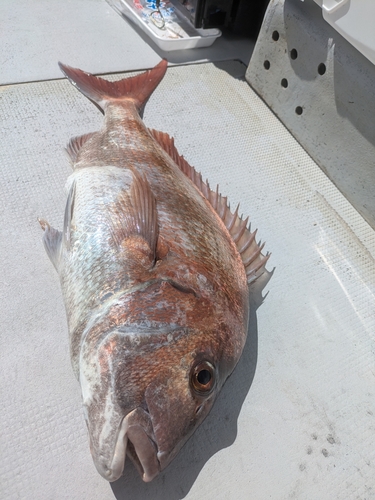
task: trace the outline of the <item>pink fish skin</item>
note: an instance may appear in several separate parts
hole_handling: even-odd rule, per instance
[[[173,140],[165,133],[148,129],[138,114],[165,74],[168,62],[162,60],[154,69],[113,83],[60,63],[61,69],[70,81],[104,112],[104,123],[101,130],[72,139],[67,148],[74,170],[67,183],[69,193],[66,206],[63,232],[58,231],[41,219],[45,248],[59,275],[67,314],[73,370],[80,383],[93,460],[98,471],[106,480],[114,481],[122,475],[126,454],[133,461],[144,481],[150,481],[166,467],[209,412],[219,391],[239,360],[246,340],[249,311],[249,284],[266,282],[271,274],[264,268],[269,255],[265,255],[244,220],[230,210],[226,198],[215,192],[176,150]]]

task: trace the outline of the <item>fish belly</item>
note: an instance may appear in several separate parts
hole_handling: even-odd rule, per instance
[[[69,191],[74,190],[70,217],[66,216],[64,231],[70,234],[69,243],[63,250],[60,276],[67,314],[70,333],[74,332],[109,295],[125,289],[129,286],[130,280],[124,260],[119,258],[118,247],[116,237],[124,222],[124,214],[119,212],[118,203],[119,198],[129,191],[133,177],[130,170],[113,166],[102,167],[93,167],[76,170],[69,178],[67,184]]]

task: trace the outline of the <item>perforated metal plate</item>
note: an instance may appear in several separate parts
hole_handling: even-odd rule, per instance
[[[375,225],[375,67],[322,18],[322,9],[312,0],[271,0],[246,75],[248,81],[311,156],[374,229]]]

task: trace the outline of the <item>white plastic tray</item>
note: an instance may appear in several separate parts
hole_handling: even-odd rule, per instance
[[[169,1],[163,1],[162,5],[167,7],[169,11],[173,10],[174,18],[178,20],[174,22],[169,22],[166,17],[165,29],[160,29],[154,24],[146,13],[147,9],[142,7],[146,4],[146,0],[107,0],[110,5],[116,10],[138,26],[153,40],[156,45],[164,51],[169,51],[198,48],[211,46],[217,38],[221,36],[221,31],[218,29],[197,29],[192,26],[190,22],[177,11]]]

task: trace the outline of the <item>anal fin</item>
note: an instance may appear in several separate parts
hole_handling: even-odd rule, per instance
[[[96,132],[93,132],[85,134],[84,135],[71,138],[66,148],[66,151],[72,164],[74,165],[78,160],[78,156],[80,151],[84,145],[95,133]]]
[[[248,223],[248,217],[244,219],[238,215],[239,205],[233,213],[227,201],[227,197],[223,197],[219,192],[218,185],[215,191],[211,190],[208,181],[204,182],[200,173],[186,161],[184,157],[179,154],[174,144],[174,139],[167,134],[156,130],[148,130],[162,148],[172,159],[180,169],[195,185],[208,201],[224,223],[237,247],[243,261],[247,277],[248,283],[251,284],[264,274],[269,279],[258,280],[265,285],[270,278],[272,274],[264,268],[271,254],[262,254],[264,244],[256,241],[256,230],[252,232]]]

